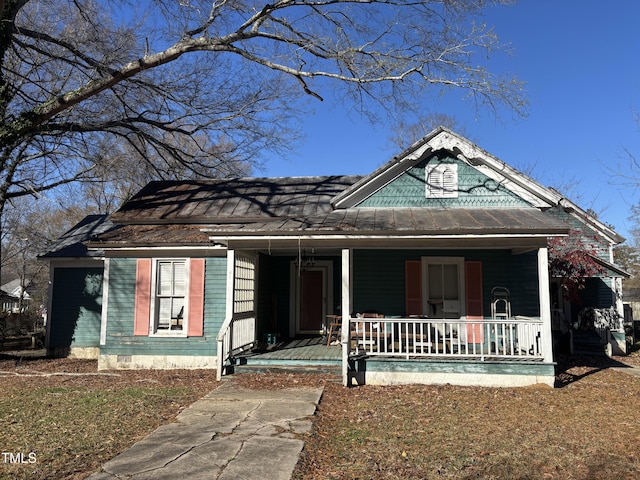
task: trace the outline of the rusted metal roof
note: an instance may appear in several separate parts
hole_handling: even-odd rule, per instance
[[[172,225],[123,225],[116,229],[108,232],[88,242],[91,247],[96,248],[111,246],[194,246],[207,245],[210,243],[208,234],[204,233],[199,226],[180,224]]]
[[[568,233],[568,226],[556,217],[533,207],[515,208],[363,208],[332,209],[331,199],[359,180],[359,176],[334,176],[328,177],[254,178],[206,181],[151,182],[111,218],[113,222],[121,224],[120,228],[108,232],[91,241],[91,247],[161,246],[186,246],[209,245],[211,237],[256,235],[281,236],[321,234],[326,235],[351,233],[365,235],[390,237],[400,235],[560,235]]]
[[[218,233],[244,235],[260,233],[281,235],[317,232],[325,233],[338,232],[350,232],[378,234],[383,233],[391,235],[412,233],[421,234],[541,234],[551,235],[567,233],[569,228],[563,221],[534,208],[475,209],[459,208],[353,208],[333,211],[326,214],[303,218],[290,218],[277,221],[210,225],[204,229],[214,235]]]
[[[112,222],[137,224],[178,223],[206,224],[232,221],[242,223],[291,217],[300,218],[326,214],[331,211],[330,199],[360,179],[360,176],[327,176],[321,177],[243,178],[237,179],[202,181],[152,181],[112,216]]]
[[[212,237],[224,237],[258,235],[289,237],[293,235],[320,235],[353,234],[389,237],[407,235],[435,236],[440,235],[520,235],[531,236],[567,234],[569,228],[564,222],[533,208],[488,210],[484,209],[444,209],[410,208],[391,209],[377,208],[336,210],[335,212],[307,218],[285,218],[271,221],[242,223],[225,223],[205,225],[125,225],[104,234],[89,244],[93,247],[160,246],[199,246],[210,245]]]

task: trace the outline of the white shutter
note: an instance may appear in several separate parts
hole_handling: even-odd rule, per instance
[[[443,181],[443,196],[448,197],[448,198],[453,197],[457,189],[457,177],[452,165],[446,167],[443,171],[442,175]]]
[[[425,170],[426,192],[426,198],[458,198],[458,165],[454,163],[450,164],[446,163],[440,163],[433,165],[427,165]]]

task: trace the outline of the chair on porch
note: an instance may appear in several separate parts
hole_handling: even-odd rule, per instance
[[[328,315],[327,318],[329,321],[329,325],[327,339],[327,346],[331,345],[333,337],[335,336],[335,341],[339,341],[342,327],[342,316],[336,315]]]
[[[354,325],[355,326],[356,352],[358,351],[358,347],[362,347],[365,351],[370,350],[377,346],[382,327],[382,323],[378,322],[371,324],[368,322],[362,322],[356,321]],[[372,312],[366,312],[356,315],[360,318],[384,318],[383,314]],[[371,327],[367,328],[368,324]]]
[[[506,321],[512,318],[511,308],[510,293],[509,289],[497,286],[492,288],[491,293],[491,314],[494,321],[504,321],[505,323],[496,323],[491,327],[494,329],[493,333],[495,344],[491,349],[496,353],[500,353],[507,354],[512,351],[514,336],[510,326],[507,326]]]

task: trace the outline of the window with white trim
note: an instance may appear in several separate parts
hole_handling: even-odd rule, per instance
[[[423,267],[424,289],[423,293],[424,303],[427,307],[427,315],[434,318],[454,319],[459,318],[464,314],[464,257],[422,257]]]
[[[156,260],[155,269],[155,291],[154,311],[152,315],[153,333],[173,333],[186,332],[186,297],[188,290],[188,280],[186,260],[182,259],[176,260]]]
[[[440,164],[429,165],[425,168],[426,198],[458,198],[458,165],[454,163],[438,163]]]

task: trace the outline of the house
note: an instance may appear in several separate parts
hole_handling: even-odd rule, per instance
[[[568,235],[576,227],[599,241],[598,258],[612,270],[593,284],[600,301],[619,309],[619,273],[612,261],[612,246],[623,239],[588,213],[450,130],[440,127],[389,162],[366,176],[293,177],[151,182],[108,219],[92,217],[69,232],[44,256],[52,265],[48,346],[97,355],[100,368],[216,368],[220,376],[253,361],[298,365],[323,362],[341,367],[344,384],[440,383],[515,386],[554,382],[553,332],[552,299],[558,300],[549,275],[548,240]],[[338,342],[316,338],[339,328]],[[306,358],[292,355],[297,350],[311,352]]]
[[[29,293],[30,282],[21,280],[20,277],[4,284],[0,288],[0,296],[2,303],[2,312],[21,313],[32,301],[31,295]],[[26,286],[22,284],[26,282]]]

